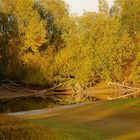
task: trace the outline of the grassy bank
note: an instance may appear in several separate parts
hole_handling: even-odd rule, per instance
[[[16,140],[14,139],[22,140],[139,140],[140,138],[140,98],[136,98],[134,99],[121,100],[111,101],[105,101],[93,103],[86,104],[81,106],[79,106],[72,108],[64,108],[56,110],[40,115],[28,115],[20,116],[20,118],[15,117],[11,117],[0,115],[0,140]]]
[[[140,97],[135,99],[120,100],[114,101],[105,102],[93,103],[89,104],[79,107],[68,109],[61,110],[41,115],[27,116],[22,117],[26,119],[34,124],[41,126],[45,126],[50,127],[53,132],[54,137],[55,136],[56,140],[139,140],[140,138]]]

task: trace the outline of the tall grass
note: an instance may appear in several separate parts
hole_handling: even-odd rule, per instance
[[[2,115],[0,115],[0,140],[54,140],[53,134],[52,134],[51,130],[46,127],[36,126],[32,124],[22,120],[20,120],[16,118],[11,117]]]

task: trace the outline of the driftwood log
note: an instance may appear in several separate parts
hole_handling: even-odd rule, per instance
[[[119,94],[116,96],[116,95],[113,97],[108,97],[109,100],[122,99],[131,98],[140,96],[140,88],[137,88],[133,87],[123,84],[110,82],[107,84],[110,86],[119,87],[117,88],[122,88],[123,90],[123,92]]]
[[[41,90],[39,89],[35,89],[37,90],[27,88],[21,85],[9,80],[3,80],[5,81],[1,81],[0,84],[0,100],[3,101],[13,100],[14,101],[29,97],[33,97],[48,98],[52,99],[57,100],[53,94],[49,94],[52,92],[57,88],[61,86],[61,85],[54,86],[54,87]]]

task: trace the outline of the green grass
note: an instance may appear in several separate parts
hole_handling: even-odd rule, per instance
[[[82,106],[69,109],[64,109],[57,111],[52,112],[42,115],[28,116],[24,116],[24,120],[25,119],[34,124],[45,127],[49,127],[51,129],[56,140],[140,140],[140,98],[135,98],[137,99],[132,99],[122,100],[103,102],[93,103]]]
[[[94,131],[90,128],[81,124],[70,123],[56,120],[57,119],[49,119],[45,120],[30,120],[30,122],[43,126],[48,126],[53,131],[54,135],[54,136],[56,139],[57,140],[93,140],[94,137],[94,140],[97,140],[102,139],[102,133],[99,131]]]

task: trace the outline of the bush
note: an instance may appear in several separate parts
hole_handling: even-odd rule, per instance
[[[52,79],[53,73],[53,69],[50,61],[48,60],[47,59],[45,55],[38,54],[34,54],[30,53],[26,55],[23,58],[23,60],[25,64],[25,68],[27,72],[26,73],[26,83],[37,85],[51,85],[52,82],[53,84]]]

